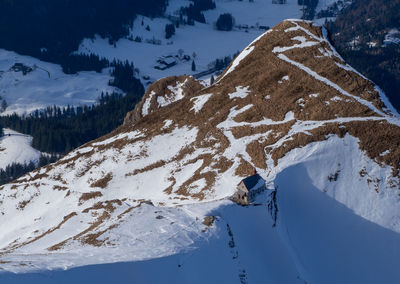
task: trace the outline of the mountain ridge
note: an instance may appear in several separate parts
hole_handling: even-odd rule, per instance
[[[205,86],[190,77],[172,77],[154,83],[134,110],[128,114],[122,126],[105,136],[84,145],[55,163],[35,171],[7,185],[0,187],[0,205],[3,235],[0,239],[0,256],[6,270],[13,270],[12,263],[19,263],[18,255],[29,255],[32,259],[29,269],[41,267],[39,255],[74,255],[75,251],[98,255],[105,251],[113,252],[110,259],[101,258],[100,262],[147,259],[173,254],[186,249],[196,238],[205,239],[219,231],[216,227],[207,228],[201,223],[202,219],[223,204],[231,204],[227,199],[234,193],[237,183],[255,169],[266,179],[269,190],[276,187],[275,178],[287,168],[297,165],[304,165],[315,187],[364,218],[398,233],[400,229],[400,213],[398,204],[400,150],[396,141],[400,141],[400,123],[396,113],[374,84],[361,76],[343,61],[328,42],[321,28],[309,22],[292,19],[284,21],[253,41],[231,64],[212,86]],[[141,254],[134,254],[141,244],[128,240],[145,239],[148,231],[157,230],[150,247],[140,248]],[[46,263],[47,267],[70,266],[86,264],[77,255],[61,264]],[[152,211],[158,220],[168,227],[168,221],[176,223],[171,230],[163,227],[164,232],[159,232]],[[158,239],[163,239],[166,245],[150,253]],[[137,232],[127,225],[133,222],[142,222]],[[123,255],[123,250],[132,251],[132,255]],[[90,258],[87,263],[96,263],[96,259]],[[152,222],[144,226],[151,214]],[[183,246],[179,242],[179,238],[185,239]],[[163,233],[171,237],[165,239]]]

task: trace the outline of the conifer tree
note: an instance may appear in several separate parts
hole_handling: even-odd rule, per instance
[[[191,69],[192,71],[196,71],[196,65],[193,59]]]
[[[5,99],[3,99],[1,105],[1,109],[0,107],[1,112],[3,112],[7,109],[8,105]]]
[[[168,39],[172,37],[172,35],[176,34],[175,33],[175,28],[174,24],[167,24],[165,27],[165,38]]]

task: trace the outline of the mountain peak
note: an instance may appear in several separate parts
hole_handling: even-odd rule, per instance
[[[358,215],[400,233],[400,207],[398,203],[400,148],[400,124],[396,113],[377,86],[349,67],[330,45],[322,28],[307,21],[286,20],[265,33],[244,49],[212,86],[206,87],[191,77],[172,77],[160,80],[151,85],[134,111],[128,114],[123,125],[111,133],[74,150],[56,163],[35,171],[7,185],[0,187],[0,222],[3,234],[0,238],[0,245],[5,256],[27,252],[71,252],[78,247],[90,251],[96,247],[121,246],[127,241],[119,233],[134,237],[135,233],[125,228],[133,214],[153,210],[148,207],[153,206],[167,214],[168,210],[186,205],[201,204],[212,210],[212,202],[229,198],[235,192],[237,183],[244,177],[251,175],[255,169],[267,182],[268,188],[275,188],[275,177],[285,169],[298,164],[304,165],[315,186],[351,209]]]

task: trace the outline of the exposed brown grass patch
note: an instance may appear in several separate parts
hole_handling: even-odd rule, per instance
[[[254,167],[252,165],[242,158],[241,157],[241,161],[239,165],[236,169],[235,171],[235,175],[242,177],[246,177],[250,175],[254,171]]]
[[[125,177],[132,176],[142,173],[147,172],[160,167],[164,166],[166,163],[166,161],[162,160],[160,160],[156,162],[141,169],[137,169],[130,173],[124,175],[127,176]]]
[[[122,201],[118,199],[113,199],[115,200],[102,201],[104,202],[98,202],[91,207],[87,208],[82,211],[83,213],[87,213],[91,210],[98,210],[103,209],[110,213],[115,212],[113,211],[117,208],[113,205],[115,204],[119,206],[123,205],[122,204]]]
[[[213,169],[217,169],[218,173],[223,173],[225,172],[232,167],[233,163],[233,161],[227,159],[226,157],[222,156],[218,158],[218,160],[213,163],[212,166]]]
[[[68,183],[62,178],[62,174],[60,173],[56,175],[52,178],[56,181],[58,181],[63,184],[65,185]]]
[[[212,226],[213,222],[214,224],[215,218],[214,216],[207,216],[205,217],[204,218],[202,224],[203,224],[208,227]]]
[[[96,187],[98,187],[103,189],[107,187],[109,182],[111,181],[113,176],[111,172],[109,172],[102,178],[96,181],[89,186],[93,188]]]
[[[248,153],[251,158],[251,162],[257,167],[261,169],[266,169],[266,158],[263,145],[257,141],[252,141],[254,142],[249,143],[246,148],[246,152]]]
[[[65,186],[53,185],[53,190],[64,191],[68,189],[69,188]]]
[[[83,193],[79,199],[79,204],[81,204],[88,200],[103,196],[103,194],[102,193],[98,191],[94,191],[94,192]]]
[[[190,97],[204,87],[192,77],[188,76],[172,76],[170,77],[163,78],[155,82],[147,89],[145,94],[140,102],[136,105],[134,110],[128,113],[125,118],[123,125],[130,125],[134,124],[142,118],[143,118],[142,112],[143,106],[146,100],[150,98],[150,94],[153,93],[154,94],[150,102],[149,113],[151,113],[159,109],[157,101],[157,97],[164,97],[168,100],[172,93],[169,88],[172,87],[173,88],[182,83],[186,81],[182,88],[184,95]]]
[[[17,208],[19,210],[23,210],[26,206],[27,205],[31,202],[30,198],[29,200],[25,200],[18,203]]]
[[[6,261],[0,260],[0,264],[5,264],[10,263],[10,261]]]
[[[118,226],[117,224],[113,224],[106,229],[98,232],[85,235],[82,239],[81,242],[84,244],[90,245],[98,247],[102,246],[107,240],[108,239],[100,240],[98,239],[99,237],[108,231],[109,231],[117,227]]]

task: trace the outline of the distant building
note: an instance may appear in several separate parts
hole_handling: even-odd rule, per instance
[[[255,196],[260,193],[266,189],[265,181],[260,175],[255,172],[253,175],[246,178],[241,181],[237,186],[237,190],[233,196],[232,199],[233,201],[243,205],[247,205],[254,201]]]
[[[286,4],[287,2],[287,0],[272,0],[272,4]]]
[[[177,60],[172,56],[166,56],[168,57],[159,58],[161,59],[157,60],[158,64],[153,68],[161,70],[165,70],[174,66],[177,64]]]
[[[400,45],[400,33],[398,29],[392,29],[388,32],[389,33],[385,35],[385,39],[383,40],[384,46],[387,46],[391,44],[398,45]]]
[[[33,71],[33,69],[32,68],[21,63],[15,63],[10,69],[10,71],[18,72],[22,72],[23,74],[24,75],[25,75]]]

